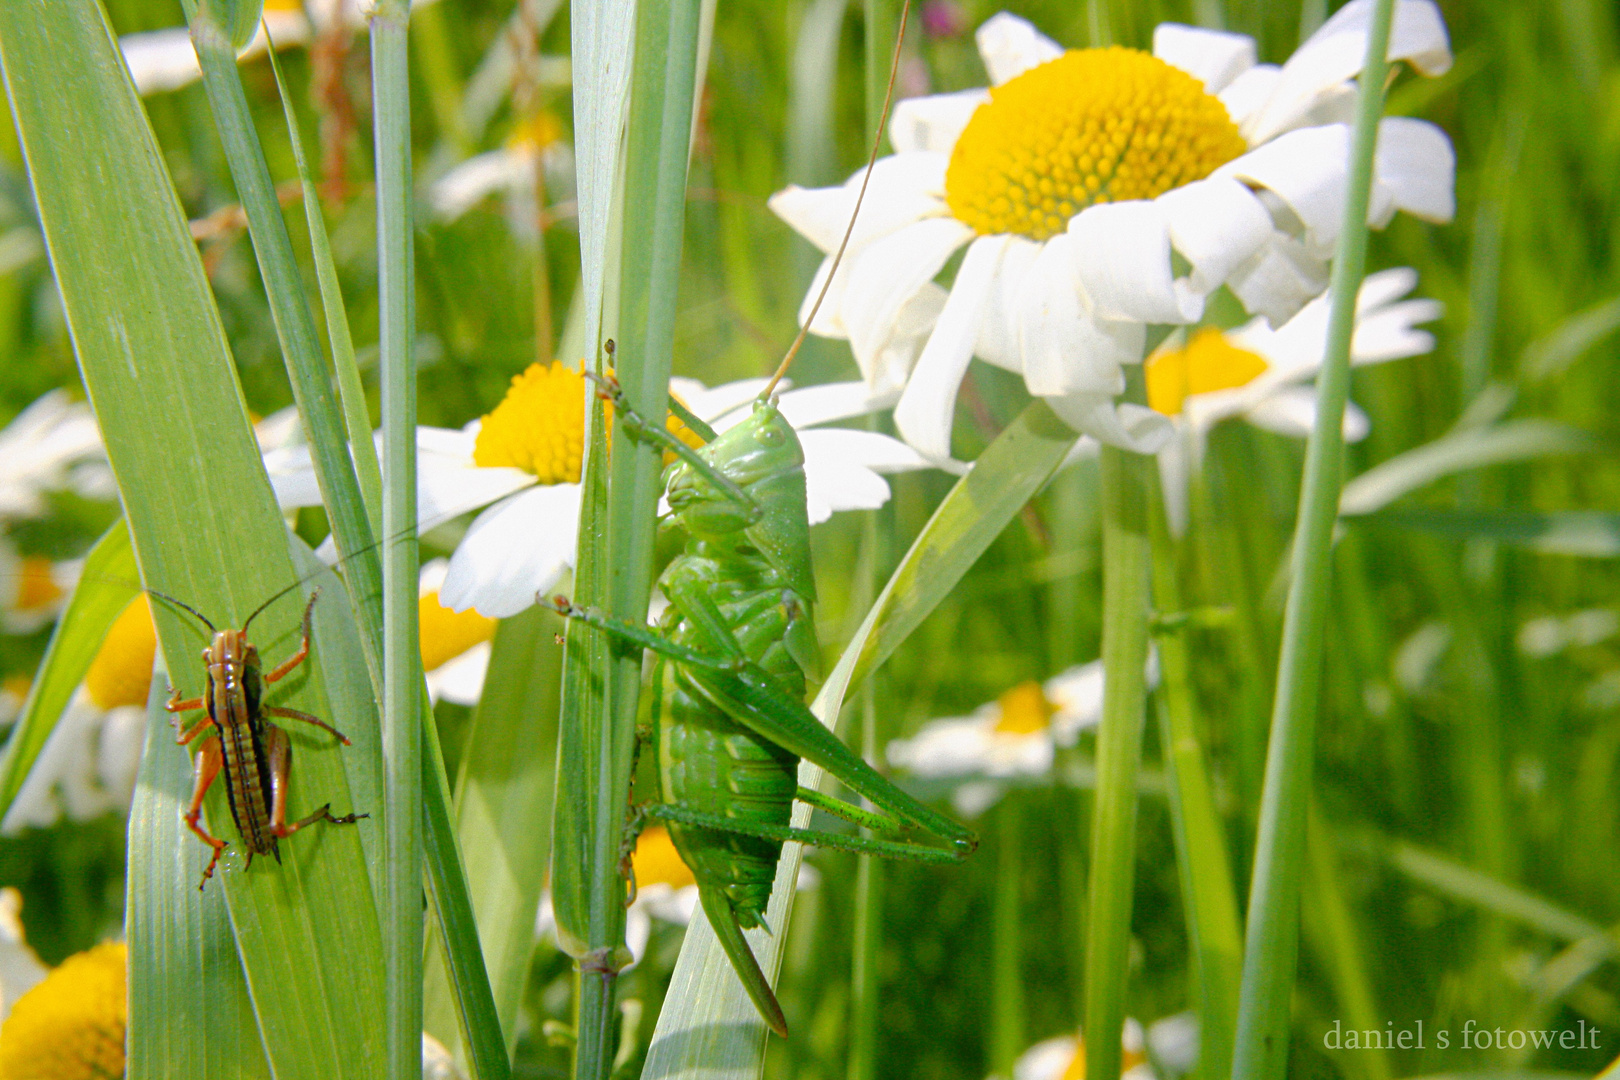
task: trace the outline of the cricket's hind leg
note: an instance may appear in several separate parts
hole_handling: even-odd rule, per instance
[[[211,736],[203,742],[195,760],[194,769],[195,779],[192,798],[183,819],[190,830],[212,848],[212,854],[199,884],[199,890],[203,889],[227,846],[226,842],[211,835],[199,824],[203,800],[209,788],[217,777],[224,763],[223,751],[217,736]]]
[[[314,822],[324,820],[336,825],[351,824],[370,815],[352,813],[341,816],[333,816],[329,803],[289,825],[286,820],[287,783],[290,770],[291,748],[289,739],[285,732],[273,725],[267,725],[267,751],[272,789],[271,834],[279,839],[289,836]]]

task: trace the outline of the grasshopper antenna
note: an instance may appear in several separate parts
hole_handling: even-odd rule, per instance
[[[146,589],[147,594],[190,613],[205,625],[210,633],[217,633],[215,626],[210,620],[194,607],[174,597],[154,589]]]
[[[877,157],[889,116],[911,0],[903,1],[884,101],[865,172],[850,219],[824,282],[808,315],[776,371],[759,396],[761,400],[770,399],[779,381],[783,378],[800,349],[823,302],[852,235]]]

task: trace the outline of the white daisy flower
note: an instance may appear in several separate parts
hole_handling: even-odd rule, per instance
[[[37,955],[26,943],[24,929],[20,919],[22,896],[16,888],[8,886],[0,889],[0,1021],[4,1021],[17,1000],[45,978],[49,970],[40,961]]]
[[[548,199],[572,197],[574,157],[560,120],[550,111],[540,111],[513,132],[502,147],[472,157],[452,167],[429,186],[428,202],[441,221],[454,221],[490,195],[503,194],[508,218],[516,232],[532,237],[536,234],[536,183],[543,180]]]
[[[13,835],[28,827],[48,827],[64,816],[81,821],[112,811],[128,813],[145,733],[147,700],[157,639],[145,593],[136,597],[114,623],[85,676],[47,740],[0,827],[0,834]]]
[[[1085,1045],[1082,1038],[1077,1034],[1048,1039],[1034,1045],[1016,1060],[1013,1067],[1013,1080],[1067,1080],[1085,1075]],[[1149,1065],[1143,1028],[1135,1019],[1127,1018],[1122,1035],[1122,1080],[1155,1080],[1155,1074]]]
[[[1023,20],[1002,13],[981,26],[977,39],[993,88],[901,101],[889,130],[896,153],[877,162],[849,247],[811,331],[848,340],[864,375],[875,388],[906,388],[894,415],[905,439],[933,460],[947,460],[957,388],[973,356],[1015,372],[1076,429],[1110,443],[1152,452],[1170,436],[1169,424],[1151,409],[1115,402],[1125,385],[1121,365],[1141,361],[1146,325],[1196,323],[1207,295],[1225,283],[1253,310],[1279,323],[1323,289],[1345,197],[1352,84],[1363,56],[1370,1],[1351,0],[1281,67],[1255,64],[1255,44],[1245,36],[1164,23],[1155,31],[1153,55],[1122,48],[1064,51]],[[1381,125],[1370,220],[1381,227],[1399,209],[1439,222],[1453,214],[1454,157],[1444,132],[1423,121],[1390,117]],[[790,187],[771,199],[771,208],[825,252],[837,250],[865,173],[863,169],[841,187],[811,190]],[[1432,0],[1398,0],[1389,56],[1435,76],[1451,62],[1444,24]],[[948,292],[933,279],[964,246],[965,253]],[[832,266],[829,256],[806,296],[803,321]]]
[[[1185,527],[1188,479],[1200,468],[1207,432],[1222,420],[1238,416],[1263,429],[1300,438],[1308,437],[1314,425],[1317,401],[1314,380],[1326,352],[1330,297],[1324,292],[1274,331],[1261,316],[1240,328],[1224,332],[1211,326],[1198,330],[1183,346],[1161,349],[1148,359],[1145,371],[1149,406],[1174,420],[1179,433],[1157,454],[1171,528],[1179,532]],[[1440,302],[1423,298],[1401,300],[1417,285],[1416,270],[1397,268],[1368,275],[1360,289],[1350,358],[1353,365],[1371,364],[1428,353],[1436,346],[1433,335],[1416,327],[1439,318],[1444,310]],[[1352,403],[1347,403],[1344,424],[1345,439],[1358,442],[1370,429],[1366,415]]]
[[[439,594],[449,565],[448,560],[441,558],[423,564],[419,576],[419,632],[424,670],[431,701],[445,700],[457,704],[471,706],[479,702],[490,659],[495,621],[474,611],[453,611],[440,603]]]
[[[1057,746],[1074,746],[1081,731],[1096,726],[1101,720],[1104,678],[1101,660],[1073,667],[1042,684],[1031,680],[1013,687],[969,716],[931,721],[909,739],[892,741],[885,752],[890,765],[920,778],[966,781],[952,791],[956,809],[968,816],[977,816],[1000,798],[1009,781],[1050,776]]]
[[[0,534],[0,629],[9,634],[30,634],[54,620],[59,614],[76,583],[82,568],[81,560],[59,562],[40,556],[22,556],[15,552],[7,539]]]
[[[489,414],[459,430],[419,428],[419,526],[426,527],[485,506],[452,556],[439,597],[453,611],[473,609],[493,618],[509,617],[528,607],[574,566],[579,511],[585,401],[596,402],[580,373],[556,361],[550,367],[536,363],[517,376],[503,401]],[[873,432],[816,426],[871,413],[892,403],[893,395],[875,395],[859,382],[817,386],[781,394],[780,410],[798,430],[804,450],[810,522],[817,523],[842,510],[877,508],[887,501],[890,489],[881,474],[927,468],[929,463],[901,441]],[[749,379],[710,389],[695,380],[675,378],[670,387],[694,414],[722,432],[742,420],[767,379]],[[319,494],[306,447],[267,453],[266,464],[282,507],[318,505]],[[696,443],[693,434],[674,421],[670,429]]]
[[[47,511],[46,494],[52,491],[71,490],[86,498],[109,499],[116,496],[95,417],[86,403],[72,400],[66,390],[51,390],[26,407],[0,433],[0,520],[39,517]]]
[[[265,27],[278,50],[307,43],[317,34],[339,21],[353,32],[366,29],[370,4],[360,0],[264,0],[262,15],[263,24],[238,55],[239,61],[263,55],[268,49]],[[118,40],[137,92],[142,96],[178,89],[198,80],[202,76],[187,26],[124,35]],[[413,0],[412,9],[423,6],[433,0]]]

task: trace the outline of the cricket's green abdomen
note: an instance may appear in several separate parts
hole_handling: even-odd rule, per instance
[[[736,820],[787,827],[797,784],[798,756],[748,730],[706,699],[700,686],[676,664],[662,667],[661,712],[657,750],[663,802]],[[803,699],[805,675],[783,644],[790,622],[808,618],[808,605],[783,583],[781,575],[764,559],[730,551],[720,560],[695,543],[668,568],[664,578],[700,577],[726,625],[748,659],[761,666],[789,692]],[[757,927],[767,904],[781,848],[780,842],[671,822],[670,835],[699,882],[718,884],[725,892],[742,927]],[[673,612],[667,627],[675,641],[694,645],[700,635],[689,616]]]

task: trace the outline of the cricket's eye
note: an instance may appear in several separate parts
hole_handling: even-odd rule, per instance
[[[780,429],[773,427],[766,427],[759,430],[756,435],[756,441],[765,446],[772,447],[783,444],[785,440],[785,435]]]

